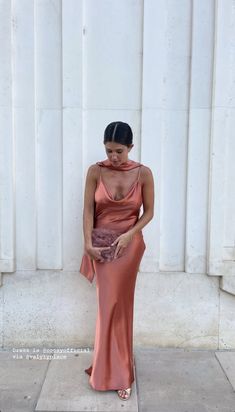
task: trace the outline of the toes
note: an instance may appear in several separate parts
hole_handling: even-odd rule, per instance
[[[122,390],[122,397],[126,399],[128,395],[127,391],[126,390]]]
[[[119,395],[123,398],[126,398],[126,394],[125,390],[120,390],[118,391]]]
[[[130,394],[129,390],[121,389],[123,390],[118,390],[118,393],[121,398],[125,400],[125,399],[129,398]]]

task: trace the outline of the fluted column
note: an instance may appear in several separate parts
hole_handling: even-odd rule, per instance
[[[216,37],[214,63],[214,87],[212,113],[210,165],[210,198],[208,238],[208,275],[223,275],[221,287],[225,290],[231,293],[235,293],[235,218],[234,214],[235,206],[235,192],[234,188],[235,176],[234,154],[235,152],[234,129],[235,123],[235,90],[234,86],[235,82],[235,12],[234,1],[230,0],[218,0],[216,3],[216,19],[215,23]]]
[[[62,269],[63,265],[62,260],[62,181],[63,177],[62,168],[62,59],[62,4],[61,0],[54,2],[47,0],[36,0],[35,5],[35,104],[36,128],[36,170],[37,192],[37,269]]]
[[[13,78],[12,55],[12,30],[14,30],[14,20],[11,25],[11,1],[6,2],[0,2],[0,48],[1,52],[0,75],[0,272],[13,272],[16,266],[15,237],[15,149],[14,128],[13,105],[12,78]]]
[[[189,91],[189,110],[187,164],[186,213],[185,266],[185,271],[189,273],[206,273],[207,267],[207,244],[208,228],[209,174],[210,145],[211,113],[213,81],[214,34],[215,4],[214,0],[205,1],[201,0],[199,1],[193,1],[191,28],[192,26],[191,43],[190,88]]]
[[[191,46],[191,1],[179,1],[175,8],[175,2],[162,0],[158,1],[146,0],[144,4],[144,38],[143,51],[142,120],[141,160],[152,168],[155,179],[155,217],[153,222],[145,229],[145,233],[148,247],[141,267],[143,271],[184,271],[185,261],[185,220],[186,206],[185,197],[187,173],[188,107],[188,101],[190,82],[189,74]]]

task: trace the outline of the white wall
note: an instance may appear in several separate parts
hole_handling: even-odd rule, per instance
[[[233,0],[98,0],[0,0],[0,48],[1,52],[0,77],[0,271],[2,275],[0,324],[2,329],[1,340],[3,348],[18,345],[38,346],[63,345],[92,345],[95,320],[95,284],[91,285],[78,272],[83,249],[82,228],[82,211],[84,182],[87,166],[106,157],[102,141],[105,125],[114,120],[128,121],[133,128],[135,144],[130,157],[152,168],[155,180],[155,218],[144,230],[147,247],[137,280],[135,307],[135,344],[151,344],[161,346],[235,348],[235,170],[234,166],[235,32],[235,9]]]

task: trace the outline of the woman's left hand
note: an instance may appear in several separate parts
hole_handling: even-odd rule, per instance
[[[111,246],[116,245],[117,245],[116,248],[114,256],[114,259],[121,256],[124,250],[128,245],[132,239],[133,237],[133,235],[129,232],[127,232],[121,235],[113,242]]]

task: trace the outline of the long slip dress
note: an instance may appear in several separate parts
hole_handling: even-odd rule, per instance
[[[143,237],[142,231],[137,231],[121,256],[110,262],[97,262],[84,253],[79,271],[91,282],[96,274],[96,288],[98,307],[96,323],[94,348],[92,365],[84,370],[89,376],[89,383],[93,389],[102,391],[124,389],[129,388],[134,380],[133,335],[133,317],[135,284],[140,263],[146,247]],[[143,202],[141,185],[139,179],[141,167],[140,163],[129,160],[123,170],[129,170],[135,167],[139,168],[138,176],[125,197],[120,200],[113,199],[102,179],[101,168],[110,164],[108,160],[96,163],[100,166],[100,175],[95,194],[95,206],[94,227],[112,229],[124,233],[134,226],[139,218],[140,209]]]

